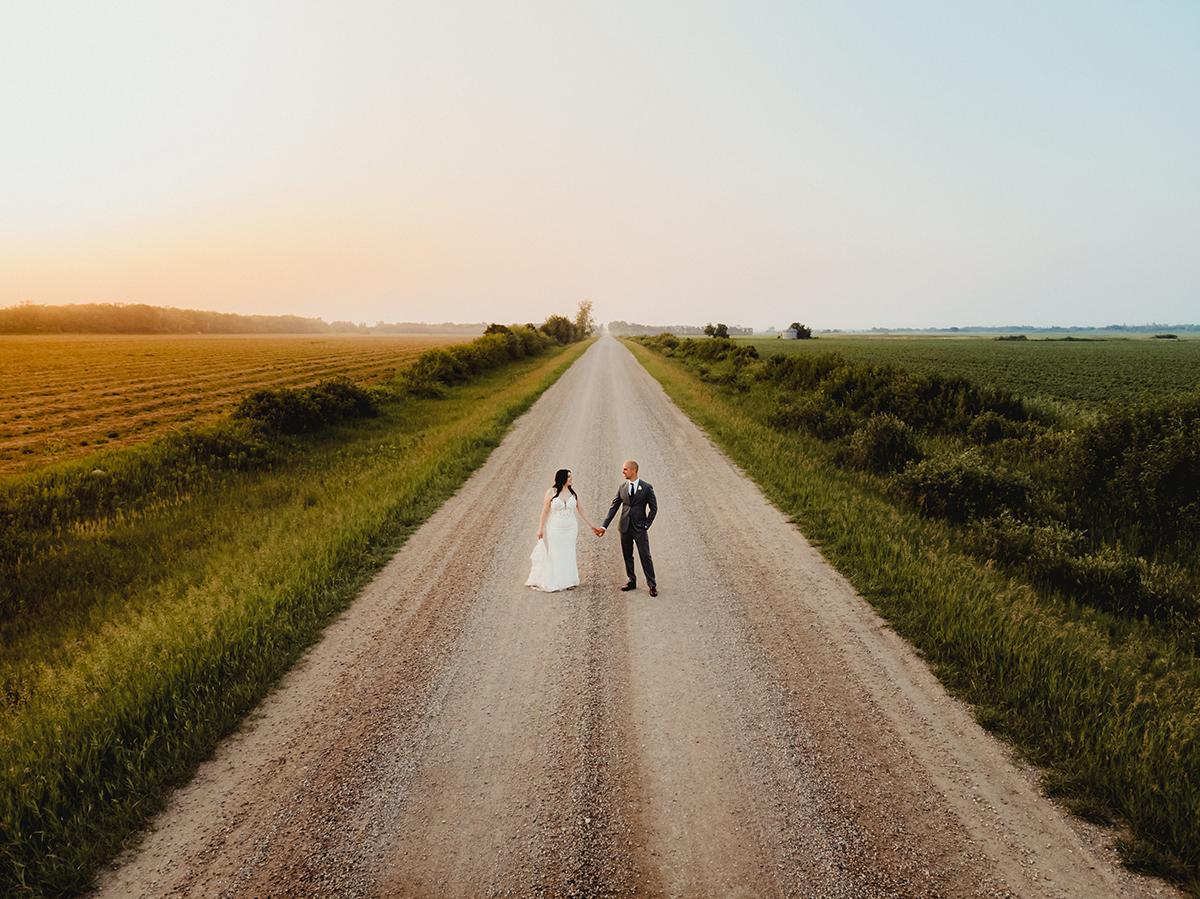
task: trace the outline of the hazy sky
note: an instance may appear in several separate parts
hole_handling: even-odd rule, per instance
[[[58,2],[4,3],[0,25],[0,302],[127,302],[363,320],[528,320],[593,299],[599,319],[785,325],[796,317],[818,327],[1200,321],[1200,2],[929,2],[527,3],[349,2]]]

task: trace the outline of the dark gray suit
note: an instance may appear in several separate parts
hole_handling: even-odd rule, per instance
[[[602,525],[605,530],[620,509],[619,527],[623,554],[629,582],[636,583],[632,548],[636,544],[648,585],[656,588],[655,575],[647,533],[657,513],[657,501],[652,486],[644,480],[639,480],[637,489],[632,497],[629,492],[630,482],[624,482],[619,488]]]

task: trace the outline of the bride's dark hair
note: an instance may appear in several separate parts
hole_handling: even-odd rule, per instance
[[[555,497],[558,497],[570,474],[570,469],[561,469],[556,472],[554,481]],[[577,495],[571,486],[567,488],[577,499]]]

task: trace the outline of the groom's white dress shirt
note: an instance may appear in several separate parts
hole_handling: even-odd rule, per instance
[[[640,479],[635,479],[628,482],[629,486],[629,490],[628,491],[631,498],[634,496],[638,488],[639,483]]]

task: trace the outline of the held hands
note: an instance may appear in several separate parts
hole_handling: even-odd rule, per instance
[[[605,535],[606,529],[603,527],[596,527],[592,529],[596,537],[601,537]]]

